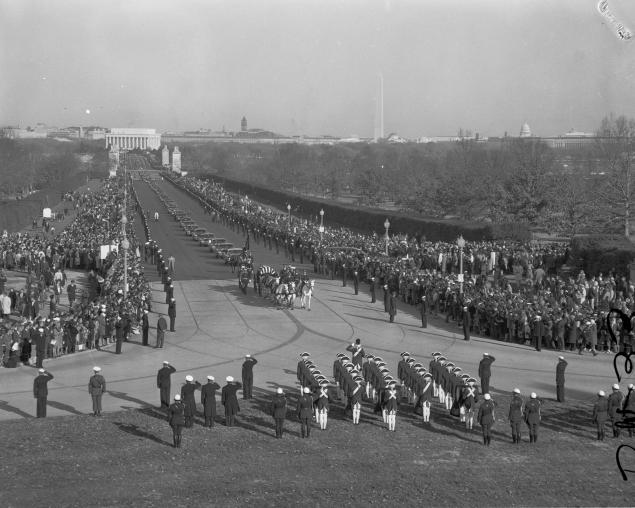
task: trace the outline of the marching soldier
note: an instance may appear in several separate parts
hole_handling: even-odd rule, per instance
[[[214,376],[207,376],[208,381],[201,389],[201,402],[205,419],[205,426],[209,428],[214,427],[214,422],[216,415],[216,391],[220,389],[220,385],[215,382]]]
[[[538,430],[541,418],[540,411],[541,402],[537,398],[536,392],[531,392],[530,399],[526,405],[524,411],[524,419],[529,428],[530,443],[537,443]]]
[[[608,401],[605,396],[605,392],[601,390],[598,393],[598,399],[594,405],[592,418],[592,422],[596,424],[597,430],[597,440],[603,441],[605,436],[604,429],[605,424],[608,417]]]
[[[516,444],[520,443],[521,439],[521,431],[520,427],[523,417],[523,405],[524,403],[518,388],[514,388],[512,397],[510,402],[509,415],[509,419],[511,426],[513,443]]]
[[[274,397],[271,404],[271,412],[275,422],[276,438],[278,439],[282,438],[283,434],[284,421],[286,416],[286,411],[287,401],[282,388],[278,388],[277,393]]]
[[[171,376],[177,370],[167,361],[163,361],[163,367],[157,372],[157,387],[160,391],[160,397],[161,409],[168,409],[170,404]]]
[[[392,381],[389,386],[389,388],[386,393],[386,397],[383,408],[386,413],[386,417],[388,425],[388,430],[394,432],[396,424],[396,416],[398,408],[397,392],[396,387],[396,382]]]
[[[495,421],[495,406],[489,393],[484,393],[484,402],[480,405],[477,420],[482,428],[484,445],[489,446],[491,442],[491,428]]]
[[[310,436],[311,421],[313,410],[313,399],[310,394],[310,389],[305,386],[303,395],[298,399],[297,415],[301,425],[301,432],[302,438],[309,438]]]
[[[319,425],[321,430],[326,430],[328,418],[328,414],[332,400],[329,390],[329,385],[328,381],[324,380],[320,385],[319,393],[317,395],[315,402],[315,406],[318,414],[317,419]]]
[[[350,404],[352,409],[353,419],[353,424],[358,425],[360,420],[361,412],[362,395],[363,391],[362,387],[363,379],[359,377],[355,379],[355,385],[348,396]]]

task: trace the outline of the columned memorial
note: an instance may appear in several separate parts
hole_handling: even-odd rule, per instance
[[[105,134],[106,147],[110,147],[129,150],[136,149],[150,149],[154,150],[159,148],[161,143],[161,135],[156,132],[156,129],[130,128],[111,128],[109,133]]]

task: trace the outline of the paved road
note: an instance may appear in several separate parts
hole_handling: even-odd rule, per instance
[[[476,337],[468,343],[464,342],[458,328],[446,325],[442,320],[433,320],[427,329],[421,329],[411,306],[402,306],[394,324],[389,324],[381,302],[372,305],[365,285],[359,295],[354,295],[352,286],[342,287],[341,281],[318,279],[311,313],[304,310],[276,310],[273,305],[250,290],[246,296],[239,291],[236,279],[229,268],[191,240],[168,215],[154,192],[144,182],[135,182],[143,209],[160,210],[161,221],[151,223],[152,235],[168,254],[176,257],[176,297],[178,309],[176,332],[167,334],[165,349],[141,347],[139,335],[125,345],[123,355],[92,351],[46,362],[45,366],[56,376],[49,386],[49,416],[91,412],[87,383],[93,365],[100,365],[107,380],[109,393],[104,399],[104,411],[159,404],[155,381],[157,370],[165,359],[171,361],[179,371],[173,376],[173,391],[177,390],[187,373],[202,381],[209,374],[222,381],[228,374],[240,379],[240,367],[245,354],[250,353],[260,361],[255,368],[256,395],[263,390],[270,391],[278,385],[296,386],[295,371],[299,353],[306,350],[325,374],[331,373],[334,356],[359,336],[367,352],[381,355],[394,372],[401,351],[407,350],[428,364],[431,351],[440,351],[474,376],[483,351],[497,357],[492,369],[492,393],[509,392],[517,385],[525,394],[536,390],[541,396],[553,397],[557,353],[550,351],[536,352],[529,348]],[[607,390],[615,380],[610,355],[594,357],[566,354],[569,364],[567,371],[568,397],[591,401],[599,388]],[[34,368],[22,367],[16,369],[0,369],[0,419],[31,417],[36,410],[32,395],[32,380],[36,373]],[[244,237],[212,222],[193,198],[163,181],[159,187],[184,208],[189,208],[198,223],[239,246],[244,245]],[[279,267],[290,261],[251,240],[256,264],[265,263]],[[165,312],[164,294],[158,284],[153,283],[155,311]],[[156,272],[147,264],[146,273],[156,281]],[[311,273],[312,266],[295,264]],[[158,316],[153,313],[151,321],[153,326]],[[155,338],[151,329],[151,344]]]

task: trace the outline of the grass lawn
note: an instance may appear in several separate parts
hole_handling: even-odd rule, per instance
[[[360,426],[354,426],[340,407],[333,407],[326,432],[314,425],[310,439],[300,439],[299,424],[290,408],[284,438],[276,440],[272,418],[267,414],[269,395],[257,390],[254,401],[242,401],[238,427],[225,428],[220,417],[213,429],[202,428],[200,416],[192,429],[184,429],[182,449],[173,449],[171,431],[161,411],[151,407],[106,414],[102,417],[75,416],[0,422],[4,445],[0,465],[0,501],[3,506],[295,506],[359,506],[389,504],[393,506],[626,506],[635,504],[635,475],[623,482],[615,463],[615,451],[619,443],[635,444],[635,438],[624,437],[597,443],[590,421],[590,408],[570,403],[562,405],[548,399],[543,405],[543,423],[537,444],[530,446],[526,431],[521,444],[512,445],[506,417],[508,402],[503,396],[496,398],[499,405],[492,446],[483,447],[479,426],[469,433],[437,404],[432,411],[432,425],[426,426],[404,405],[397,421],[397,432],[391,433],[368,405],[364,407]],[[624,463],[635,470],[635,453]]]

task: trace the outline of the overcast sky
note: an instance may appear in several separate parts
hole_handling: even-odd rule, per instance
[[[190,130],[202,128],[238,130],[243,114],[251,126],[288,134],[373,136],[379,73],[384,75],[385,131],[408,137],[454,135],[460,127],[489,136],[517,133],[525,120],[536,135],[555,135],[571,130],[594,131],[604,115],[612,112],[635,117],[635,38],[621,41],[610,18],[599,13],[597,0],[170,0],[0,0],[0,125],[34,125],[37,121],[59,126],[154,127],[160,130]],[[635,34],[635,2],[607,0],[612,16]]]

